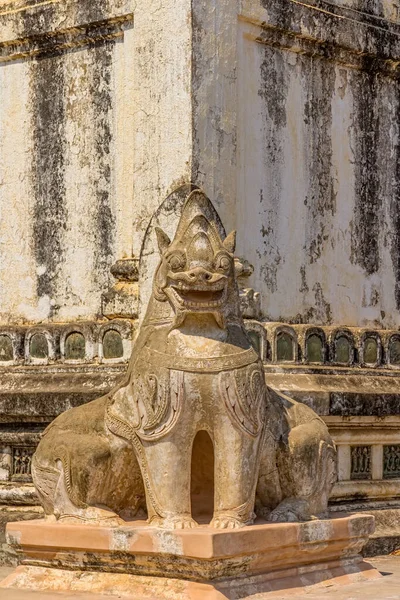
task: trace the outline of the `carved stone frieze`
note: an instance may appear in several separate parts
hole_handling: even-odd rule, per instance
[[[351,479],[371,479],[371,446],[351,446]]]
[[[15,480],[31,480],[31,469],[32,457],[35,451],[35,447],[26,447],[18,446],[13,448],[12,469],[12,478]]]

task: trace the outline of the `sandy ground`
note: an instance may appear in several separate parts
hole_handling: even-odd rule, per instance
[[[305,600],[325,599],[340,600],[400,600],[400,556],[382,556],[367,560],[372,564],[384,575],[381,579],[342,586],[332,586],[314,591],[310,590],[301,595],[295,595],[288,590],[283,592],[281,596],[275,596],[273,600],[293,600],[297,598]],[[36,592],[25,590],[5,590],[0,590],[0,600],[108,600],[120,598],[120,596],[107,596],[95,594],[72,593]],[[8,567],[0,567],[0,580],[7,576],[13,569]],[[140,600],[133,594],[130,598],[124,597],[125,600]],[[262,600],[263,595],[257,595],[255,600]]]

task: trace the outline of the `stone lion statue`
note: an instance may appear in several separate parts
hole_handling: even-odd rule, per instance
[[[64,413],[54,420],[45,431],[33,459],[33,479],[47,517],[66,521],[115,524],[133,517],[139,509],[146,508],[149,523],[164,528],[190,528],[198,525],[193,516],[191,503],[193,483],[203,492],[197,471],[203,470],[204,481],[211,482],[208,471],[212,470],[212,528],[236,528],[253,523],[256,514],[272,521],[307,520],[324,514],[336,475],[335,448],[324,423],[311,409],[271,390],[266,386],[262,362],[250,343],[241,317],[234,264],[235,232],[225,236],[214,208],[202,191],[196,189],[188,196],[173,242],[160,228],[156,231],[161,259],[154,277],[152,296],[136,339],[127,375],[121,384],[104,397]],[[194,442],[199,433],[210,441],[201,446],[197,462],[192,460]]]

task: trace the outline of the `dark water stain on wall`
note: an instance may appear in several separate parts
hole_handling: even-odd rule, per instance
[[[113,58],[115,41],[105,41],[95,45],[87,50],[88,70],[88,87],[94,120],[92,133],[93,137],[94,157],[92,172],[92,184],[96,200],[96,205],[94,213],[93,232],[95,236],[94,261],[94,270],[93,277],[98,288],[105,288],[110,278],[109,268],[115,259],[114,253],[115,233],[115,217],[112,206],[111,178],[113,165],[112,158],[113,130],[112,114],[113,104]],[[82,4],[78,2],[77,9],[80,19],[87,22],[92,22],[98,20],[101,13],[108,14],[110,10],[110,0],[105,0],[100,4],[94,2]]]
[[[64,81],[63,62],[62,56],[49,54],[44,58],[33,60],[29,63],[30,91],[30,110],[32,123],[32,138],[33,142],[31,176],[34,198],[33,233],[34,254],[39,272],[37,276],[37,294],[39,298],[45,296],[52,298],[56,295],[61,268],[64,258],[64,234],[66,223],[65,188],[64,177],[65,129]],[[21,15],[20,30],[28,36],[35,26],[34,17],[27,11]],[[50,28],[54,13],[50,10],[41,18],[48,19]]]
[[[268,10],[270,17],[273,22],[277,22],[278,27],[282,28],[284,30],[290,30],[293,22],[294,10],[294,6],[290,2],[286,2],[282,3],[282,0],[261,0],[261,6]]]
[[[277,320],[286,322],[299,324],[310,323],[317,325],[331,325],[333,321],[332,309],[331,305],[324,296],[323,289],[321,283],[317,282],[313,285],[312,290],[314,297],[314,301],[310,307],[302,313],[299,313],[294,316],[282,315]]]
[[[377,167],[379,146],[379,113],[378,109],[379,97],[379,82],[378,77],[374,72],[355,72],[351,78],[354,101],[354,108],[352,134],[355,162],[355,204],[352,237],[352,262],[361,266],[368,276],[378,271],[380,262],[379,250],[380,204],[379,175]]]
[[[384,16],[384,11],[383,0],[358,0],[358,6],[353,7],[361,11],[371,14],[379,16]]]
[[[329,237],[331,229],[328,217],[336,212],[336,200],[331,170],[332,158],[332,98],[335,88],[335,70],[333,65],[319,59],[301,58],[302,87],[305,92],[304,117],[305,129],[305,151],[304,156],[308,156],[309,180],[307,196],[304,200],[307,212],[305,250],[311,264],[320,258],[325,244]],[[300,156],[298,160],[305,160]]]
[[[96,279],[105,285],[109,277],[109,269],[114,259],[115,223],[115,218],[112,206],[111,184],[112,152],[113,135],[112,128],[112,102],[113,94],[112,67],[114,46],[114,42],[107,42],[90,50],[93,54],[90,77],[91,78],[90,89],[91,100],[93,105],[94,121],[95,167],[96,178],[93,183],[95,188],[96,202],[95,220],[96,246],[94,259]]]
[[[390,213],[392,233],[391,239],[390,250],[395,280],[395,298],[396,308],[400,311],[400,95],[397,93],[395,114],[397,118],[393,120],[393,129],[394,127],[393,137],[395,141],[393,145],[394,158],[395,162],[395,171],[393,175],[393,186],[392,195],[390,199]]]
[[[299,290],[300,293],[304,294],[309,292],[309,288],[307,283],[306,270],[306,266],[304,265],[303,264],[300,268],[301,284]]]
[[[202,74],[203,58],[202,48],[206,34],[202,21],[203,16],[202,11],[203,6],[196,2],[193,5],[191,14],[192,24],[192,37],[191,70],[192,98],[193,106],[192,114],[193,146],[193,152],[191,172],[191,181],[200,183],[204,174],[200,173],[200,140],[198,128],[198,119],[202,86],[204,85]]]
[[[31,64],[31,79],[33,122],[33,134],[34,146],[32,176],[35,198],[33,229],[36,263],[44,272],[37,277],[37,296],[47,295],[51,298],[56,292],[59,269],[63,261],[63,235],[66,223],[65,189],[64,178],[64,150],[65,146],[64,129],[64,83],[62,57],[55,57],[40,60]]]
[[[259,92],[259,96],[264,100],[267,113],[275,128],[281,129],[286,126],[287,119],[286,114],[286,102],[288,89],[286,73],[285,57],[282,52],[266,46],[264,49],[264,54],[261,66],[261,86]]]
[[[263,53],[260,70],[260,77],[261,85],[258,93],[263,102],[263,127],[265,166],[268,179],[268,190],[260,190],[260,201],[259,212],[261,224],[260,232],[262,241],[262,249],[257,252],[260,259],[260,273],[269,291],[274,293],[277,289],[277,271],[282,259],[279,249],[278,228],[278,218],[282,194],[281,173],[280,169],[284,162],[282,143],[283,131],[287,125],[286,105],[288,90],[288,67],[283,53],[273,48],[261,46],[259,50]]]
[[[313,290],[315,298],[315,303],[312,308],[314,312],[313,321],[316,323],[331,325],[333,321],[332,316],[332,312],[330,303],[326,301],[321,284],[318,282],[313,285]]]

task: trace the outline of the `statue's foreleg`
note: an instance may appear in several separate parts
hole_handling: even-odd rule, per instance
[[[219,528],[238,528],[252,523],[255,517],[254,510],[256,481],[257,477],[259,448],[261,435],[257,437],[253,437],[233,426],[229,418],[222,418],[214,434],[215,474],[215,490],[214,517],[210,525]]]
[[[143,451],[145,459],[145,473],[142,466],[142,472],[145,483],[147,505],[150,523],[161,528],[172,529],[183,529],[195,527],[197,523],[191,517],[190,485],[191,467],[191,453],[193,436],[190,431],[190,426],[186,427],[181,423],[161,440],[143,443]]]

